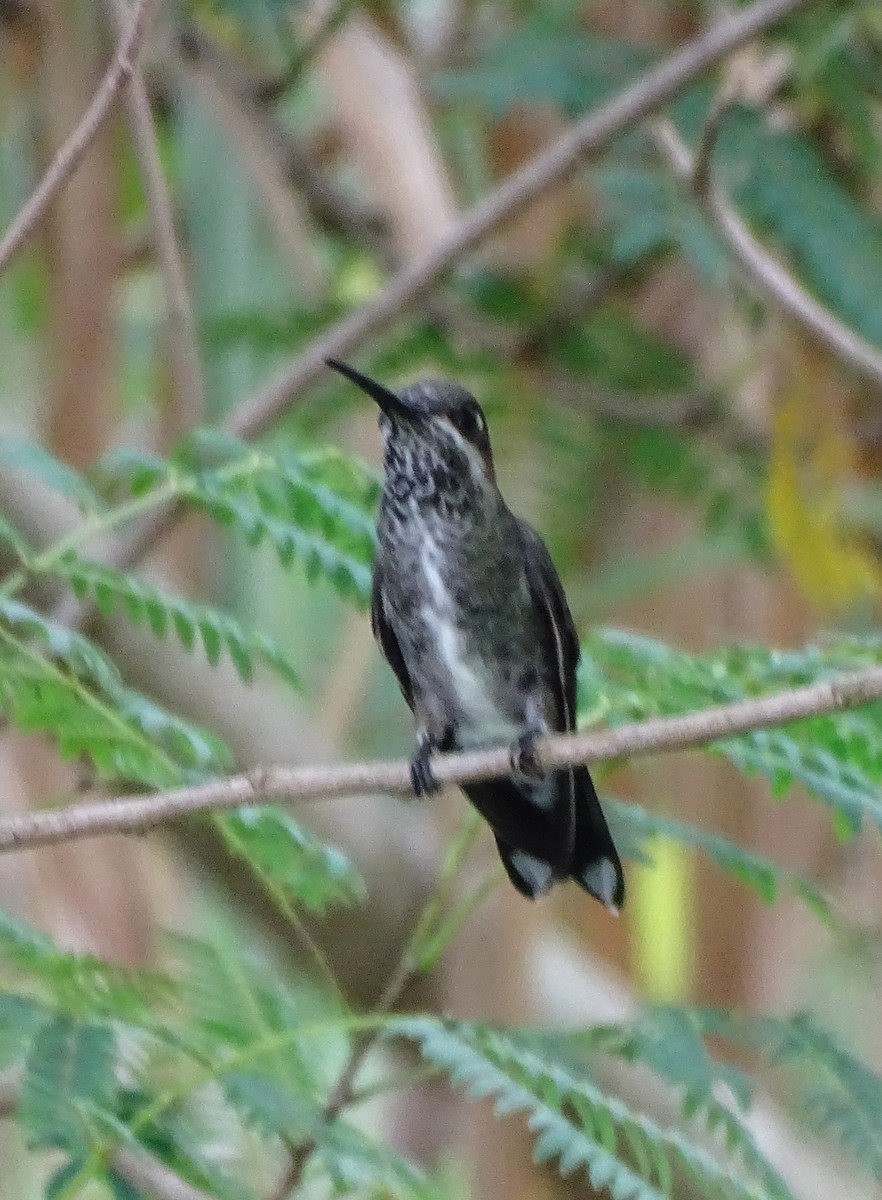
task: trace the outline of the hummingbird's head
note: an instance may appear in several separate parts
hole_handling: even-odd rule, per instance
[[[452,381],[440,380],[419,381],[395,393],[338,360],[328,358],[327,364],[353,382],[376,402],[380,409],[380,427],[387,449],[387,460],[390,454],[413,464],[438,465],[444,476],[462,481],[470,479],[479,484],[488,480],[495,484],[495,474],[487,424],[480,405],[467,390]]]

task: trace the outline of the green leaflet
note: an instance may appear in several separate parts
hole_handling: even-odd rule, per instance
[[[419,1042],[424,1056],[447,1072],[456,1086],[464,1088],[473,1099],[495,1096],[498,1115],[523,1112],[536,1138],[534,1158],[540,1162],[556,1159],[562,1176],[584,1169],[595,1189],[607,1188],[617,1200],[654,1200],[675,1195],[675,1176],[683,1171],[700,1195],[758,1200],[774,1196],[791,1200],[789,1191],[758,1154],[741,1167],[719,1160],[674,1129],[664,1129],[620,1101],[601,1092],[587,1074],[549,1054],[521,1044],[507,1032],[460,1022],[443,1022],[429,1018],[405,1018],[395,1026],[400,1033]]]
[[[22,1020],[29,1021],[30,1006],[36,1004],[40,1012],[55,1011],[80,1021],[118,1021],[136,1026],[150,1027],[175,1000],[176,987],[168,976],[156,971],[133,971],[92,955],[71,953],[60,949],[49,936],[0,910],[0,960],[4,965],[4,979],[8,985],[13,981],[29,994],[20,998],[27,1011],[18,1009],[11,996],[4,996],[10,1006],[0,1008],[0,1025],[7,1027]]]
[[[35,475],[46,485],[72,502],[84,512],[99,512],[104,505],[99,495],[82,476],[35,443],[3,433],[0,437],[0,464]]]
[[[310,581],[326,578],[345,599],[364,605],[368,601],[375,540],[373,513],[379,493],[378,480],[360,464],[332,450],[280,451],[273,453],[253,448],[218,430],[200,430],[188,436],[168,462],[138,453],[115,454],[100,465],[108,487],[126,487],[141,496],[156,487],[169,487],[185,502],[202,510],[221,525],[235,530],[251,547],[268,542],[285,568],[299,559]]]
[[[835,1138],[855,1162],[878,1180],[882,1180],[882,1079],[818,1024],[810,1014],[800,1013],[790,1017],[737,1016],[720,1011],[700,1013],[700,1019],[706,1031],[758,1052],[770,1066],[784,1069],[792,1076],[797,1106],[805,1122],[814,1132]]]
[[[277,893],[287,901],[302,905],[313,912],[324,913],[329,907],[361,901],[365,895],[365,885],[352,865],[342,852],[322,842],[294,819],[285,809],[276,806],[242,807],[233,814],[221,816],[218,820],[220,831],[231,851],[245,859],[272,893]]]
[[[652,862],[652,840],[659,836],[691,848],[699,849],[718,865],[752,888],[768,903],[774,902],[782,889],[789,890],[801,898],[813,912],[828,923],[832,918],[826,898],[810,880],[765,856],[749,850],[713,832],[692,824],[659,815],[636,804],[605,798],[604,807],[609,819],[615,842],[623,856],[645,862]]]
[[[19,1100],[19,1116],[37,1145],[83,1151],[89,1148],[93,1130],[103,1114],[112,1113],[117,1087],[114,1072],[115,1038],[107,1025],[79,1024],[62,1015],[47,1022],[35,1035],[27,1059],[25,1077]]]
[[[174,715],[124,684],[115,665],[94,643],[15,600],[0,598],[0,706],[21,729],[45,731],[54,737],[63,756],[87,755],[102,776],[163,787],[223,769],[231,761],[225,747],[216,737]]]
[[[255,660],[266,662],[291,686],[299,690],[300,680],[296,668],[279,646],[265,634],[247,627],[225,612],[172,594],[144,579],[78,557],[71,553],[55,562],[51,572],[69,580],[78,596],[93,598],[99,610],[106,616],[122,608],[133,622],[147,625],[156,636],[163,636],[171,630],[186,650],[191,651],[200,642],[210,664],[215,667],[225,651],[244,682],[252,682]]]

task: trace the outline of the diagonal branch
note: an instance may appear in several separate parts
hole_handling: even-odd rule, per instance
[[[317,768],[277,766],[158,793],[79,803],[60,810],[47,810],[15,816],[0,822],[0,852],[112,833],[144,833],[147,829],[199,812],[234,808],[242,805],[313,800],[366,792],[411,793],[410,770],[406,762],[376,762]],[[672,717],[655,718],[599,732],[561,734],[545,737],[538,745],[539,764],[545,768],[595,762],[689,749],[757,730],[848,709],[882,698],[882,666],[843,674],[820,683]],[[439,783],[472,781],[506,775],[510,772],[509,748],[438,756],[433,762],[433,771]]]
[[[42,218],[53,198],[71,176],[107,118],[118,93],[131,78],[136,61],[161,0],[139,0],[130,22],[119,42],[115,55],[89,106],[76,127],[56,155],[42,179],[26,202],[0,242],[0,273],[9,264]]]
[[[457,224],[431,252],[403,268],[374,298],[322,335],[237,410],[231,423],[232,431],[245,438],[256,437],[275,421],[292,400],[320,377],[326,357],[343,357],[397,316],[435,285],[466,253],[551,188],[565,180],[585,158],[603,151],[614,139],[681,92],[692,81],[763,30],[809,4],[813,0],[758,0],[754,3],[723,18],[574,125],[505,180]]]
[[[676,174],[690,189],[715,229],[729,248],[748,277],[787,312],[822,341],[834,354],[878,387],[882,385],[882,351],[856,333],[809,293],[756,239],[738,213],[718,188],[714,186],[710,167],[711,139],[703,139],[706,143],[694,158],[669,121],[659,121],[653,131],[656,143]]]

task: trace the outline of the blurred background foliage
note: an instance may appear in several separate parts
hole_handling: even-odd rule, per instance
[[[376,796],[202,818],[137,841],[112,838],[4,857],[0,883],[0,1196],[283,1198],[294,1192],[366,1196],[871,1197],[882,1181],[880,792],[882,705],[721,742],[708,753],[619,764],[598,774],[628,870],[629,904],[618,922],[566,888],[535,909],[505,887],[456,790],[422,806]],[[122,103],[0,284],[0,705],[0,809],[7,816],[95,789],[132,793],[271,762],[322,763],[409,752],[410,718],[370,638],[366,613],[380,462],[374,412],[329,372],[254,440],[227,433],[259,388],[408,264],[435,248],[474,204],[579,118],[728,9],[700,2],[525,0],[171,0],[162,7],[136,81],[150,109]],[[400,311],[350,357],[392,387],[425,375],[452,375],[474,390],[489,415],[500,483],[513,508],[541,528],[561,571],[583,641],[581,721],[614,723],[747,698],[882,662],[877,626],[882,595],[882,375],[834,352],[748,276],[714,214],[676,177],[651,117],[464,256],[427,298]],[[882,354],[882,19],[876,3],[813,2],[681,92],[663,114],[693,150],[706,141],[720,88],[737,88],[712,143],[712,180],[768,253],[871,353]],[[0,219],[6,228],[92,96],[113,50],[119,0],[0,0]],[[120,539],[172,508],[175,527],[121,556]],[[164,205],[174,222],[172,264],[162,246]],[[459,1101],[444,1075],[480,1102]]]

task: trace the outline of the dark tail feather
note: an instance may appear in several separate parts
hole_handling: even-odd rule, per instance
[[[621,864],[587,768],[579,765],[572,770],[573,792],[571,796],[569,771],[558,771],[552,776],[535,782],[507,779],[464,785],[463,791],[494,831],[500,857],[511,882],[524,895],[532,899],[547,892],[555,881],[570,877],[611,911],[619,910],[624,900],[624,878]]]
[[[591,778],[586,767],[577,765],[574,769],[576,826],[574,851],[569,876],[609,909],[615,911],[621,908],[625,895],[624,873]]]
[[[499,840],[507,847],[522,852],[548,865],[556,878],[566,877],[572,862],[576,829],[569,781],[564,772],[558,772],[554,777],[533,781],[506,779],[466,784],[463,789],[471,802],[491,827]],[[502,856],[508,870],[510,866]]]
[[[549,863],[533,856],[522,850],[514,849],[496,834],[496,843],[501,861],[511,882],[520,893],[531,900],[546,893],[555,881],[555,872]]]

